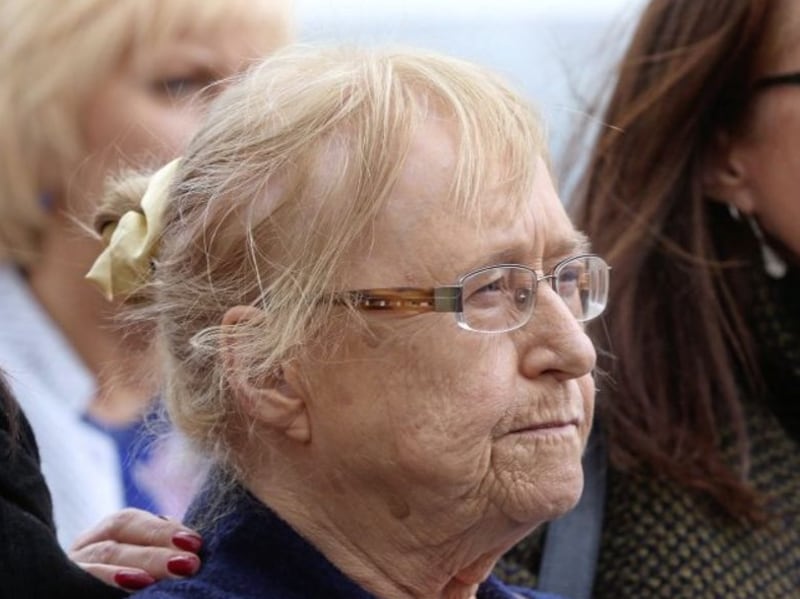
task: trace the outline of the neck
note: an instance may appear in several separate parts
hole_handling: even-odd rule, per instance
[[[514,532],[498,533],[504,527],[495,522],[490,525],[482,521],[483,511],[473,520],[457,524],[452,517],[454,503],[448,502],[448,510],[433,510],[423,518],[409,512],[407,507],[372,501],[368,491],[343,494],[333,488],[310,491],[307,486],[290,491],[283,482],[262,477],[253,477],[248,487],[253,494],[272,509],[321,552],[342,572],[374,595],[387,599],[469,599],[475,597],[479,584],[488,577],[494,565],[503,553],[528,532],[531,528],[507,527]],[[287,469],[278,468],[284,475]]]

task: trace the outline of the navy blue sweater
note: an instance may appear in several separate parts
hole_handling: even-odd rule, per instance
[[[135,595],[139,598],[163,599],[181,597],[200,599],[375,599],[376,597],[351,580],[274,513],[245,491],[235,493],[233,501],[227,505],[226,514],[207,530],[203,530],[205,545],[201,553],[203,565],[199,573],[189,580],[164,580]],[[527,589],[509,588],[493,577],[481,585],[477,597],[481,599],[558,599],[554,596],[538,593]],[[208,498],[201,495],[190,510],[190,516],[202,514]]]

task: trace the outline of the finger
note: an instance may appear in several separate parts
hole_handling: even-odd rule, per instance
[[[198,552],[202,544],[202,539],[196,532],[184,526],[179,522],[156,516],[148,512],[132,508],[126,508],[104,519],[95,527],[78,538],[73,545],[72,549],[77,550],[94,543],[111,540],[121,544],[168,548],[178,548],[185,551]]]
[[[155,579],[145,572],[137,569],[122,569],[112,566],[100,564],[91,564],[78,563],[77,565],[106,584],[115,587],[128,591],[138,591],[154,583]]]
[[[169,577],[179,577],[190,576],[196,573],[200,566],[200,559],[195,554],[179,550],[135,545],[122,544],[111,541],[101,541],[87,545],[76,551],[70,552],[70,558],[80,564],[100,565],[120,569],[129,569],[142,571],[157,580]]]

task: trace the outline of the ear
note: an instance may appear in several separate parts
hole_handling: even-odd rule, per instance
[[[729,132],[721,131],[716,133],[706,156],[703,167],[702,181],[704,194],[710,199],[736,207],[743,214],[753,214],[755,207],[753,192],[750,186],[749,173],[741,140],[736,139]]]
[[[282,364],[276,373],[260,377],[251,377],[247,365],[249,361],[244,358],[242,345],[233,334],[225,337],[223,352],[227,380],[244,412],[260,424],[283,434],[290,439],[303,443],[309,442],[311,437],[310,423],[305,392],[300,375],[291,363]],[[226,312],[222,321],[223,326],[235,326],[260,317],[260,310],[251,306],[235,306]]]

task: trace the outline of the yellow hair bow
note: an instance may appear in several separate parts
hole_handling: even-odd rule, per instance
[[[143,285],[149,278],[152,258],[156,250],[163,225],[163,216],[168,200],[168,190],[181,159],[175,159],[153,174],[140,203],[140,210],[131,210],[122,215],[118,222],[109,224],[110,236],[104,229],[103,236],[107,241],[107,246],[94,263],[86,278],[99,286],[106,298],[110,301],[117,297],[130,294]]]

